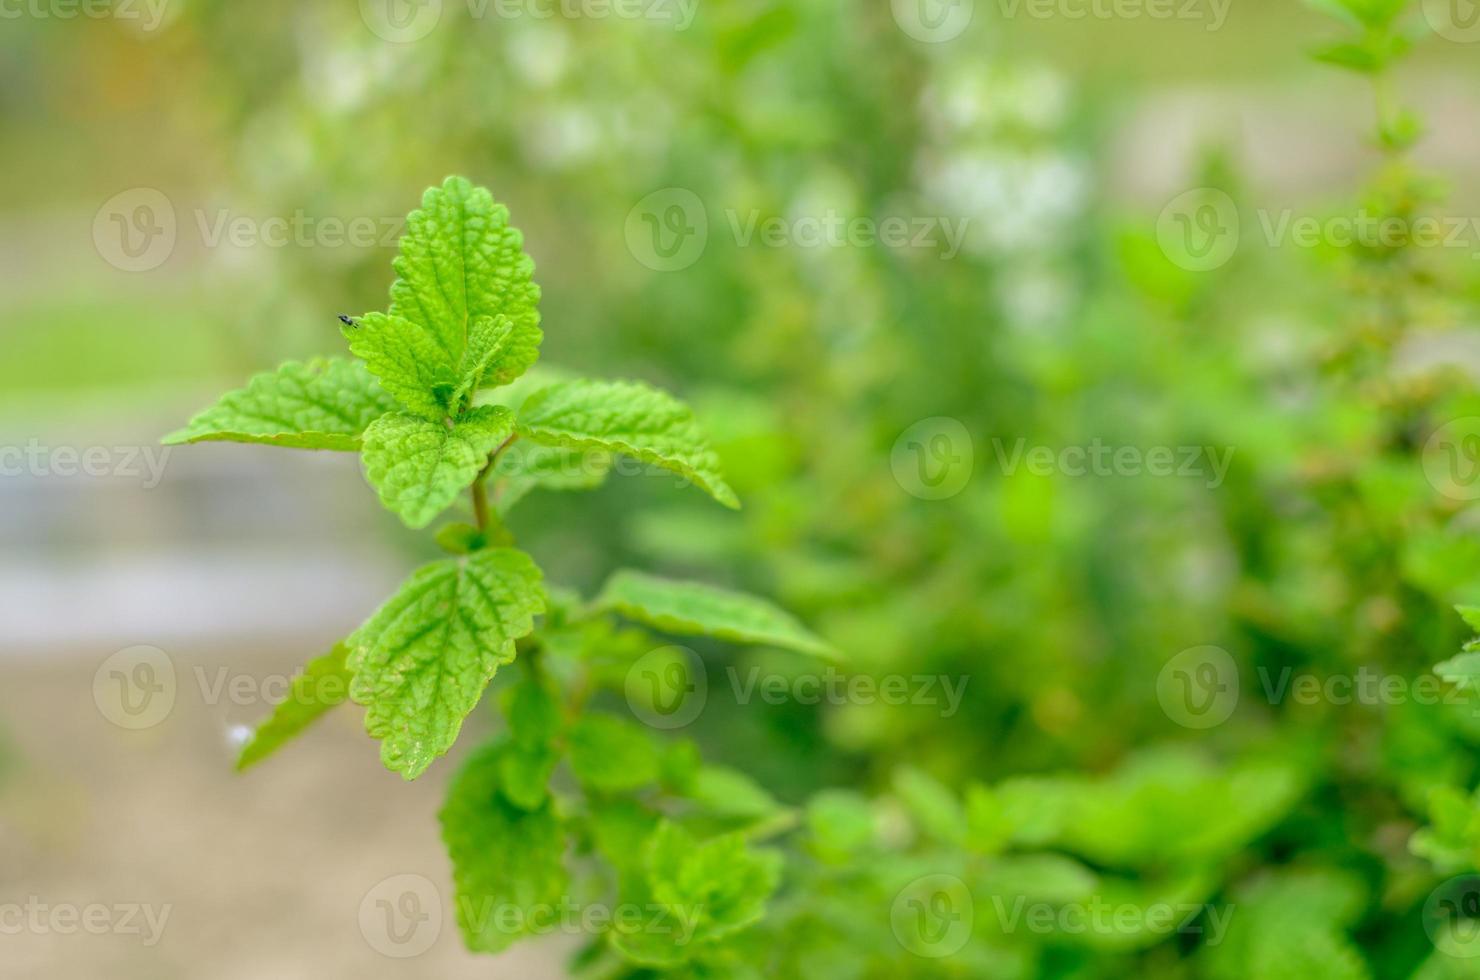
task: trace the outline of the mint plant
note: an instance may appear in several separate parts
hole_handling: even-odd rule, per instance
[[[340,319],[354,356],[288,363],[227,394],[164,440],[168,444],[228,441],[361,453],[365,475],[384,505],[411,528],[426,528],[465,496],[471,521],[449,521],[435,535],[450,557],[422,566],[357,631],[302,669],[286,698],[242,747],[238,768],[257,764],[346,699],[359,704],[387,769],[413,780],[450,749],[500,667],[519,661],[522,675],[500,693],[506,731],[472,754],[452,784],[441,822],[453,865],[459,922],[469,948],[491,952],[550,926],[548,915],[572,902],[636,911],[600,920],[591,957],[662,968],[723,956],[722,943],[759,919],[779,879],[779,856],[753,846],[752,838],[786,827],[791,818],[766,792],[738,771],[705,765],[691,741],[660,745],[647,728],[593,705],[602,690],[662,700],[662,692],[628,682],[638,659],[655,657],[665,679],[687,668],[646,629],[682,636],[709,636],[831,658],[833,649],[786,612],[756,597],[629,570],[616,572],[593,600],[547,586],[533,557],[516,547],[504,518],[529,491],[594,488],[608,475],[615,453],[676,473],[729,508],[739,504],[691,410],[665,392],[638,382],[571,379],[541,385],[532,374],[542,337],[533,264],[505,209],[486,190],[456,176],[427,191],[400,244],[389,310]]]

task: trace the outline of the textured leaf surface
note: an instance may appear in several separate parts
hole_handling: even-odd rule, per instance
[[[400,516],[409,527],[422,528],[432,521],[471,483],[486,464],[489,454],[513,433],[513,415],[505,408],[487,405],[474,410],[452,425],[401,413],[386,415],[365,432],[363,458],[367,479],[376,488],[384,505]]]
[[[481,382],[487,385],[508,384],[535,362],[542,337],[537,306],[541,292],[533,281],[534,263],[524,252],[521,232],[510,226],[507,208],[495,202],[489,192],[459,177],[449,177],[442,186],[427,189],[420,209],[411,213],[393,266],[399,278],[392,286],[390,314],[417,323],[442,349],[450,365],[461,365],[474,323],[481,317],[507,317],[510,330],[507,340],[487,365]]]
[[[500,773],[507,744],[495,743],[472,755],[452,783],[441,817],[443,836],[453,865],[458,920],[468,947],[474,951],[497,952],[539,927],[549,928],[548,914],[568,891],[568,877],[563,861],[565,838],[550,801],[528,810],[512,805],[505,797]]]
[[[291,682],[288,696],[274,708],[273,712],[256,730],[242,748],[237,763],[238,771],[244,770],[260,761],[294,738],[330,709],[348,699],[350,674],[346,665],[347,648],[341,643],[327,653],[309,662]]]
[[[514,549],[502,548],[477,552],[469,557],[435,562],[418,570],[349,640],[348,666],[354,675],[350,692],[355,701],[367,706],[366,731],[382,742],[382,759],[388,768],[413,779],[453,744],[465,716],[474,708],[498,666],[514,659],[516,639],[533,630],[533,617],[544,610],[544,596],[540,572],[528,555]]]
[[[513,323],[508,317],[500,315],[496,317],[482,316],[473,322],[459,368],[460,379],[453,397],[454,404],[460,406],[481,384],[485,376],[491,371],[511,342],[513,334]]]
[[[405,409],[425,419],[439,420],[453,413],[453,394],[459,382],[459,358],[442,348],[438,337],[423,324],[402,317],[380,313],[368,313],[342,328],[351,351],[364,360],[368,369]]]
[[[187,426],[163,438],[165,444],[225,441],[271,444],[293,448],[358,451],[363,431],[375,420],[399,407],[361,363],[347,359],[317,359],[307,362],[286,362],[275,371],[253,377],[244,388],[227,393],[215,404],[196,415]]]
[[[611,575],[596,601],[597,607],[617,612],[666,632],[683,635],[706,635],[728,640],[770,645],[828,658],[837,658],[837,652],[788,613],[760,598],[707,585],[665,579],[632,570],[623,570]]]
[[[721,475],[719,461],[688,407],[661,390],[637,382],[576,380],[550,386],[529,396],[520,411],[520,431],[536,442],[576,449],[623,453],[641,461],[670,470],[691,481],[726,506],[738,508],[738,499]]]

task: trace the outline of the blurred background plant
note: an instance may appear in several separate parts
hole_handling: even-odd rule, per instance
[[[0,138],[6,146],[4,344],[0,375],[7,444],[145,445],[197,403],[286,357],[339,352],[336,313],[381,308],[398,218],[423,187],[463,172],[507,202],[540,269],[548,362],[599,376],[637,376],[683,392],[715,437],[746,510],[732,516],[647,479],[617,479],[593,496],[530,498],[516,515],[519,537],[556,579],[593,587],[629,563],[774,596],[846,653],[849,674],[965,679],[962,703],[738,703],[720,678],[808,670],[792,658],[697,645],[712,691],[686,735],[796,813],[795,862],[765,923],[743,934],[719,972],[801,977],[1471,976],[1424,911],[1451,876],[1477,870],[1468,834],[1480,736],[1473,700],[1446,686],[1427,704],[1410,687],[1469,634],[1451,607],[1480,596],[1474,466],[1480,421],[1475,218],[1477,49],[1443,4],[1332,0],[1316,4],[1178,5],[1183,14],[1075,18],[985,2],[932,41],[922,7],[738,0],[643,6],[653,17],[495,15],[496,6],[433,2],[434,19],[388,20],[384,4],[164,2],[162,19],[24,14],[0,30]],[[5,703],[10,728],[0,808],[29,887],[74,887],[89,854],[69,824],[105,824],[121,793],[180,793],[176,821],[224,809],[195,846],[220,849],[243,807],[297,839],[333,837],[254,799],[292,794],[311,808],[334,742],[217,803],[193,798],[191,777],[120,780],[80,762],[79,787],[27,775],[39,764],[63,770],[101,740],[134,776],[158,764],[157,744],[99,723],[50,742],[102,657],[130,643],[160,644],[181,664],[181,707],[158,732],[199,770],[226,764],[197,737],[262,713],[187,703],[185,665],[226,660],[251,673],[296,662],[361,619],[420,543],[382,519],[352,470],[225,449],[171,461],[159,486],[8,472],[1,586],[15,630]],[[1228,470],[1172,477],[1015,464],[1015,451],[1094,444],[1196,449]],[[1035,906],[1192,907],[1198,930],[1031,928],[1001,914],[1020,897]],[[927,909],[950,890],[909,891],[935,875],[963,884],[974,918],[969,939],[944,956],[899,924],[900,901]],[[930,225],[924,247],[803,242],[801,231],[832,215]],[[357,769],[348,812],[382,811],[352,843],[362,863],[400,829],[390,784]],[[194,944],[189,918],[160,947],[183,972],[229,952],[246,976],[271,964],[255,946]],[[286,908],[327,902],[255,881],[254,920],[276,937],[308,930]],[[1353,679],[1366,671],[1402,686],[1372,698],[1296,697],[1280,678]],[[163,899],[224,911],[179,854]],[[1329,230],[1352,218],[1397,219],[1401,234],[1345,244]],[[445,976],[480,969],[447,934],[434,953]],[[170,234],[139,218],[140,188],[168,201]],[[307,539],[348,562],[276,558]],[[1178,693],[1209,697],[1224,719],[1209,726]],[[1280,231],[1286,218],[1324,229],[1308,247]],[[363,951],[366,976],[416,968]],[[1416,241],[1420,218],[1462,238]],[[369,241],[345,245],[333,222],[369,229]],[[767,806],[733,821],[772,827]],[[301,957],[332,940],[297,936]]]

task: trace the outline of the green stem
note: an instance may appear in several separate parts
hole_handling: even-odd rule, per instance
[[[501,453],[518,438],[518,434],[514,433],[504,440],[489,456],[487,462],[470,487],[476,526],[481,531],[487,531],[489,519],[486,480]]]

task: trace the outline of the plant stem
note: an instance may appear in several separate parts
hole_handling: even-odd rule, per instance
[[[500,453],[519,437],[516,432],[504,440],[489,456],[487,462],[470,487],[476,526],[481,531],[487,531],[489,513],[486,488],[486,479],[493,468]]]

